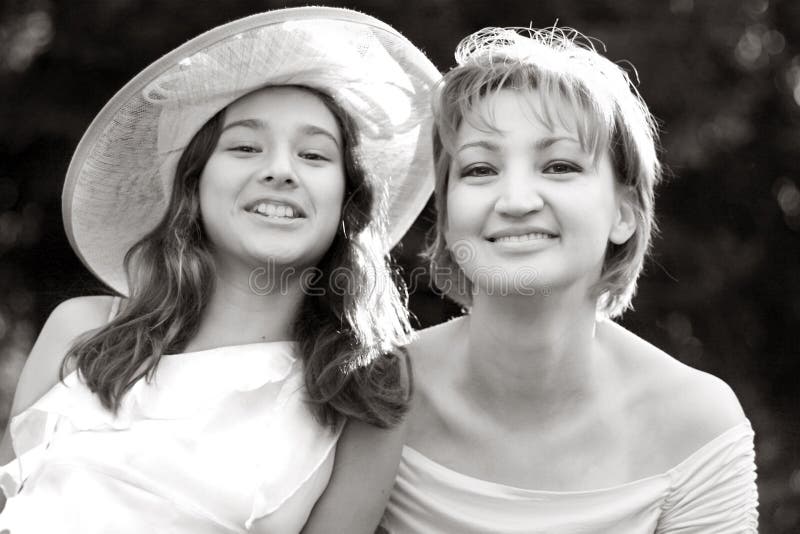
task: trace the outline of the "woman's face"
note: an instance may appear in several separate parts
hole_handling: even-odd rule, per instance
[[[339,226],[345,189],[343,138],[337,120],[321,99],[309,91],[294,87],[273,87],[252,92],[233,103],[226,109],[220,138],[201,175],[199,188],[202,219],[218,268],[240,265],[247,267],[303,268],[315,265],[330,247]]]
[[[535,117],[542,116],[539,97],[532,91],[502,90],[480,102],[474,110],[495,127],[492,131],[476,128],[466,119],[459,129],[448,181],[446,242],[454,257],[473,284],[476,294],[539,294],[575,286],[588,290],[599,279],[608,242],[623,243],[632,235],[635,223],[632,212],[617,189],[610,157],[605,150],[598,159],[581,146],[575,133],[578,129],[558,124],[551,130]],[[558,102],[551,102],[551,116],[573,117],[572,111]]]

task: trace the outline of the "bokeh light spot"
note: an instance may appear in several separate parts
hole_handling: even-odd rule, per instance
[[[799,83],[800,85],[800,65],[795,60],[791,66],[786,69],[784,76],[786,85],[792,92]]]
[[[787,179],[783,179],[776,196],[779,205],[784,214],[790,216],[795,216],[800,215],[800,191],[794,182]]]
[[[790,478],[790,483],[789,483],[791,491],[796,494],[800,494],[800,469],[793,472]]]
[[[764,52],[764,48],[762,40],[762,36],[768,33],[765,27],[759,23],[748,27],[741,36],[735,48],[734,53],[735,57],[739,64],[746,68],[751,69],[759,68],[765,66],[768,62],[768,58]]]
[[[769,30],[762,37],[762,43],[764,48],[769,54],[774,55],[780,54],[784,50],[786,43],[785,38],[781,32],[777,30]]]
[[[16,20],[11,28],[4,28],[7,42],[2,60],[2,66],[11,71],[21,72],[28,68],[34,59],[45,50],[52,40],[53,36],[53,25],[50,15],[44,11],[34,11]]]
[[[747,0],[744,5],[745,11],[751,16],[756,17],[765,13],[769,7],[769,0]]]
[[[667,316],[666,323],[666,328],[672,338],[678,342],[682,342],[692,336],[692,326],[689,318],[682,314],[676,312],[672,312]]]

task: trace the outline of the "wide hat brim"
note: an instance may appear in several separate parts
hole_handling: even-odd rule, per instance
[[[359,133],[358,157],[370,179],[387,181],[389,245],[394,245],[403,236],[423,208],[433,189],[430,91],[441,75],[425,55],[392,27],[368,15],[342,8],[302,7],[260,13],[215,28],[191,40],[151,64],[128,83],[104,106],[81,139],[67,171],[62,200],[64,224],[70,243],[85,265],[102,281],[120,294],[129,293],[123,258],[131,247],[161,222],[169,201],[175,169],[184,148],[205,122],[236,99],[258,88],[274,85],[302,85],[329,93],[357,122]]]

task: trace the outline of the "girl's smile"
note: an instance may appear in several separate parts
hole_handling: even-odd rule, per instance
[[[229,106],[219,141],[201,176],[200,188],[201,210],[204,226],[217,256],[218,266],[229,265],[233,259],[249,267],[258,266],[268,262],[301,268],[315,265],[328,249],[339,226],[345,186],[341,132],[336,117],[316,95],[299,87],[272,87],[252,93]]]

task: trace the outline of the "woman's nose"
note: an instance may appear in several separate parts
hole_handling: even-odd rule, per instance
[[[502,189],[495,205],[495,210],[500,214],[512,217],[520,217],[541,210],[545,203],[540,191],[538,182],[532,172],[508,172],[501,182]]]

